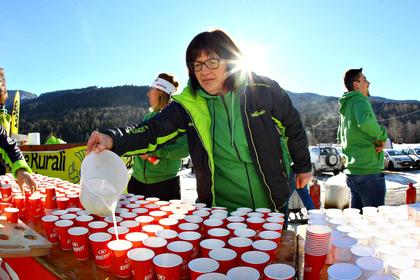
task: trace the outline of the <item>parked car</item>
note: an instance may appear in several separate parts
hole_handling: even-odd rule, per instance
[[[402,150],[403,154],[407,155],[412,161],[412,167],[418,169],[420,169],[420,147],[415,147],[417,148],[410,148],[404,149]]]
[[[332,172],[336,175],[345,168],[344,167],[339,151],[334,147],[325,143],[324,145],[310,146],[309,150],[311,158],[312,171],[313,175],[319,175],[323,172]]]
[[[411,167],[412,163],[411,159],[400,150],[394,149],[384,149],[384,161],[385,169],[391,170],[398,169],[408,169]]]

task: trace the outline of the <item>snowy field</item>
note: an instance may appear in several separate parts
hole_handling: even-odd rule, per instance
[[[417,187],[417,201],[420,201],[420,170],[409,169],[411,170],[395,171],[384,171],[385,175],[387,191],[386,198],[386,205],[398,205],[405,204],[405,192],[409,183],[413,183],[414,186]],[[323,175],[315,177],[317,178],[321,186],[321,201],[324,202],[330,191],[339,188],[346,190],[345,175],[341,173],[335,176],[331,173],[324,173]],[[197,197],[195,176],[190,169],[185,169],[180,172],[181,180],[181,196],[183,201],[194,203]],[[394,144],[394,149],[401,149],[409,147],[420,147],[420,144]],[[349,192],[342,191],[340,192],[341,200],[349,201]],[[296,208],[296,198],[292,204],[293,208]]]

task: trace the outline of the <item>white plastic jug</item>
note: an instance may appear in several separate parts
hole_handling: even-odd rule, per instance
[[[81,165],[81,186],[80,201],[84,208],[93,214],[101,216],[109,216],[115,208],[120,196],[126,187],[128,182],[128,171],[125,164],[119,156],[112,152],[106,150],[98,154],[93,152],[86,156]]]

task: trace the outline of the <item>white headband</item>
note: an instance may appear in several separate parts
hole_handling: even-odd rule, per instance
[[[161,78],[157,78],[152,84],[151,87],[153,87],[161,90],[165,92],[170,95],[174,94],[176,91],[176,87],[171,83]]]

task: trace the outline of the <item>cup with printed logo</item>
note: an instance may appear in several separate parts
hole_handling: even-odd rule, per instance
[[[131,273],[131,269],[130,262],[127,256],[127,253],[133,246],[131,242],[126,240],[113,240],[108,242],[107,246],[111,253],[111,256],[113,272],[117,277],[125,278],[129,277]]]
[[[107,268],[111,267],[111,255],[110,250],[107,246],[108,242],[111,241],[112,237],[109,233],[100,232],[96,232],[89,235],[89,239],[96,265],[101,268]]]
[[[167,246],[168,252],[171,253],[178,255],[182,258],[182,263],[180,273],[180,279],[187,279],[188,277],[188,272],[187,265],[191,258],[192,253],[193,249],[193,245],[191,243],[184,241],[173,241],[175,242],[170,242]]]
[[[21,195],[14,195],[13,198],[13,203],[14,207],[15,207],[19,209],[19,215],[20,217],[24,217],[25,216],[26,206],[25,197]]]
[[[58,237],[57,229],[55,225],[55,222],[58,221],[59,218],[57,216],[53,215],[45,215],[47,216],[43,216],[41,219],[43,223],[44,233],[45,231],[45,236],[51,243],[55,244],[59,242]]]
[[[152,279],[154,271],[153,266],[153,258],[155,257],[155,253],[151,250],[146,248],[135,248],[128,251],[127,256],[130,261],[132,273],[135,280]]]
[[[72,245],[70,237],[68,231],[73,225],[75,223],[71,220],[59,220],[55,222],[55,226],[56,226],[59,239],[60,247],[63,250],[72,250]]]
[[[265,267],[264,270],[264,280],[290,280],[294,279],[296,272],[294,268],[292,266],[285,264],[275,263],[277,264],[271,264]]]
[[[88,229],[84,227],[73,227],[68,230],[68,233],[71,240],[72,247],[75,258],[79,260],[87,260],[89,257],[89,250],[88,243],[89,245],[88,236]]]
[[[154,268],[157,278],[157,279],[174,280],[176,280],[180,278],[180,274],[182,262],[182,258],[179,256],[175,254],[171,253],[165,253],[157,255],[153,259]]]
[[[12,186],[9,184],[1,184],[0,189],[2,197],[2,202],[11,203],[12,201]]]
[[[4,209],[4,212],[6,217],[6,221],[9,223],[13,224],[17,224],[18,222],[19,213],[19,209],[17,208],[12,207],[8,207]]]
[[[219,263],[213,259],[206,257],[200,257],[202,258],[197,258],[192,260],[188,263],[188,267],[190,271],[190,279],[192,280],[196,280],[199,276],[204,274],[207,273],[216,272],[219,268]]]

